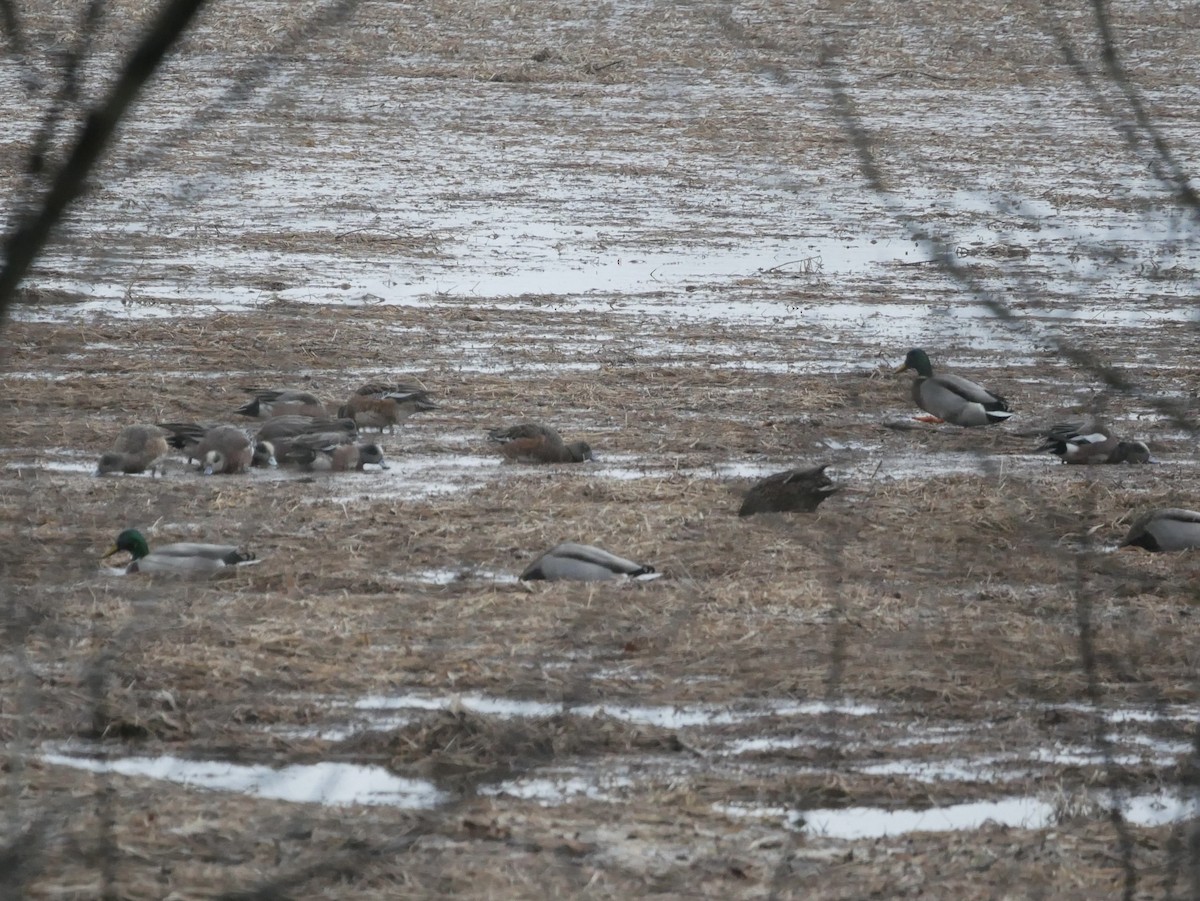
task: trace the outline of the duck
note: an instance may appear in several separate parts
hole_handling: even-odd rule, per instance
[[[1159,508],[1145,513],[1134,521],[1126,537],[1119,543],[1118,547],[1139,547],[1152,552],[1164,552],[1186,550],[1200,547],[1200,512],[1177,508]]]
[[[1004,398],[969,380],[953,374],[934,376],[932,366],[925,351],[915,347],[909,351],[902,366],[895,372],[916,371],[917,375],[912,387],[912,396],[915,403],[930,415],[919,419],[930,422],[946,422],[965,427],[985,426],[1006,421],[1013,414]]]
[[[1060,457],[1064,464],[1146,464],[1152,462],[1150,450],[1144,442],[1118,439],[1108,427],[1090,419],[1062,421],[1050,427],[1043,435],[1043,443],[1037,448],[1038,452],[1049,451]]]
[[[162,546],[151,552],[143,534],[135,529],[126,529],[117,536],[113,546],[101,559],[106,559],[120,552],[128,552],[132,558],[124,571],[129,574],[138,573],[161,573],[181,575],[211,573],[227,567],[255,560],[255,555],[231,545],[188,543],[175,543]]]
[[[738,515],[742,517],[771,512],[814,512],[822,501],[839,489],[825,473],[828,463],[813,467],[793,469],[771,475],[754,484],[746,494]]]
[[[367,464],[377,465],[383,470],[389,469],[381,449],[377,444],[354,443],[352,438],[341,432],[301,435],[289,441],[286,451],[280,456],[284,465],[293,465],[305,471],[316,472],[337,472],[362,471]]]
[[[100,457],[95,474],[100,475],[115,473],[135,474],[144,472],[149,468],[154,475],[159,472],[160,460],[170,451],[164,432],[156,426],[134,425],[123,428],[118,434],[111,448]]]
[[[403,382],[396,384],[369,383],[356,390],[338,410],[338,416],[352,419],[361,428],[378,428],[381,433],[386,426],[392,433],[395,427],[417,412],[425,412],[437,409],[436,405],[431,399],[428,391],[419,382]]]
[[[165,430],[168,434],[166,439],[170,446],[184,453],[189,463],[198,458],[196,451],[205,434],[219,425],[215,423],[173,422],[157,423],[158,428]]]
[[[489,430],[489,440],[500,444],[500,451],[509,461],[534,464],[575,463],[594,460],[593,450],[586,442],[578,441],[566,444],[555,429],[541,424],[527,422],[508,427]]]
[[[207,476],[215,473],[228,474],[245,472],[250,466],[261,467],[277,465],[272,442],[254,440],[241,427],[230,425],[218,425],[191,423],[159,423],[160,427],[167,430],[170,434],[167,440],[172,446],[185,452],[189,461],[196,459],[201,461],[201,469]]]
[[[336,430],[300,433],[290,437],[279,437],[272,444],[275,449],[277,460],[285,465],[293,464],[306,460],[311,460],[315,452],[324,449],[332,451],[334,447],[355,443],[357,432],[352,433]]]
[[[542,554],[526,567],[519,577],[521,581],[543,580],[548,581],[603,581],[621,578],[654,578],[658,576],[653,566],[645,565],[612,554],[598,547],[569,542],[557,545]]]
[[[289,414],[268,419],[256,433],[256,440],[276,443],[277,452],[279,441],[306,434],[342,432],[353,437],[357,432],[357,425],[352,419],[346,418],[333,419],[293,414]]]
[[[241,389],[253,396],[253,400],[234,411],[240,415],[264,420],[285,415],[303,415],[321,418],[328,416],[325,405],[311,393],[294,389],[272,390],[248,387]]]

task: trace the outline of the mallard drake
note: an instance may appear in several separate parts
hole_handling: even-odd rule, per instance
[[[353,436],[357,431],[357,426],[353,420],[346,418],[332,419],[292,414],[272,418],[264,423],[255,436],[258,441],[278,442],[283,439],[288,439],[305,434],[341,432]]]
[[[120,473],[132,474],[145,472],[147,468],[157,474],[160,459],[168,453],[169,448],[164,432],[156,426],[139,426],[124,427],[118,434],[111,449],[100,457],[95,474]]]
[[[1036,449],[1040,452],[1049,451],[1059,456],[1063,463],[1074,464],[1146,464],[1151,462],[1151,455],[1148,447],[1144,442],[1123,440],[1116,437],[1108,427],[1089,419],[1059,422],[1045,432],[1043,443]]]
[[[586,442],[578,441],[566,444],[557,431],[548,426],[528,422],[505,428],[489,430],[489,439],[500,444],[501,453],[508,459],[516,462],[536,464],[569,463],[595,460],[591,447]]]
[[[273,444],[268,441],[255,441],[240,427],[229,425],[212,425],[192,423],[160,423],[160,427],[171,433],[167,440],[172,446],[185,452],[189,460],[200,459],[202,471],[208,476],[215,473],[228,474],[244,472],[250,466],[276,466]]]
[[[132,558],[126,569],[126,573],[152,573],[191,574],[210,573],[223,568],[255,560],[254,555],[229,545],[189,543],[175,543],[162,546],[151,552],[144,536],[137,529],[126,529],[118,535],[113,546],[101,559],[105,559],[123,551],[129,553]]]
[[[305,471],[334,472],[361,471],[367,463],[377,465],[384,470],[389,469],[381,448],[376,444],[355,444],[350,436],[340,432],[301,435],[289,440],[286,449],[279,459],[286,465],[293,465]]]
[[[1200,547],[1200,512],[1177,508],[1161,508],[1147,512],[1135,520],[1125,538],[1120,542],[1119,547],[1140,547],[1149,551],[1162,552],[1186,550]]]
[[[967,379],[951,374],[934,376],[932,366],[925,351],[915,348],[909,351],[903,364],[896,373],[915,370],[917,375],[912,388],[912,398],[917,405],[933,418],[921,417],[925,421],[943,421],[966,427],[982,426],[1003,422],[1013,415],[1004,398]]]
[[[378,428],[381,433],[386,426],[390,431],[415,413],[437,409],[437,405],[431,400],[429,393],[419,382],[406,382],[397,384],[368,383],[355,391],[338,411],[338,416],[352,419],[361,428]]]
[[[267,419],[285,415],[303,415],[321,418],[328,415],[325,405],[311,393],[294,389],[272,390],[253,388],[243,388],[242,390],[252,395],[254,399],[234,411],[238,414],[252,418]]]
[[[655,567],[637,563],[614,555],[598,547],[568,542],[560,544],[545,552],[526,567],[519,577],[521,581],[541,580],[552,581],[572,580],[577,581],[602,581],[620,578],[656,577]]]
[[[794,469],[768,476],[755,484],[750,488],[739,511],[739,517],[771,512],[814,512],[821,502],[839,489],[824,472],[829,464],[803,469]]]

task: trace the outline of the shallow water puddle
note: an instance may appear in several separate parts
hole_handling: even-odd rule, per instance
[[[726,725],[767,717],[816,716],[832,712],[852,716],[869,716],[881,712],[879,707],[863,704],[844,704],[830,705],[823,702],[793,702],[789,701],[758,703],[738,708],[717,705],[669,706],[647,706],[612,704],[565,705],[539,701],[503,698],[475,694],[447,697],[432,697],[413,694],[367,696],[353,703],[353,709],[383,711],[463,709],[484,715],[500,717],[547,717],[565,713],[586,718],[600,714],[631,723],[669,728]]]
[[[482,582],[494,584],[514,584],[518,582],[516,574],[469,568],[457,569],[445,568],[447,569],[430,569],[414,571],[396,575],[397,580],[422,584],[443,586],[466,582]]]
[[[345,503],[358,501],[361,497],[415,500],[446,494],[466,491],[487,485],[503,462],[499,457],[466,454],[448,453],[423,455],[399,455],[388,458],[389,469],[385,471],[371,471],[369,484],[361,481],[362,473],[328,474],[332,485],[340,489],[354,487],[356,491],[324,495],[310,500],[315,503]]]
[[[198,788],[247,794],[259,797],[298,803],[382,805],[410,808],[430,808],[445,800],[445,795],[428,782],[398,777],[379,767],[326,762],[308,765],[295,765],[276,769],[261,765],[244,765],[218,761],[194,761],[170,756],[120,758],[107,760],[61,754],[45,754],[42,758],[46,763],[84,769],[94,772],[158,779]]]
[[[10,470],[32,470],[49,472],[93,474],[97,467],[95,462],[86,463],[61,460],[52,460],[38,459],[22,462],[14,462],[6,463],[4,468]],[[151,474],[141,474],[149,476]]]
[[[536,801],[544,806],[556,806],[577,797],[583,797],[593,800],[615,802],[619,800],[618,790],[635,787],[635,781],[628,776],[599,774],[577,770],[540,770],[537,775],[509,780],[494,786],[481,787],[478,794],[496,797],[506,796],[519,799]]]
[[[915,832],[932,832],[976,830],[988,823],[1017,828],[1039,829],[1054,826],[1065,812],[1061,806],[1030,796],[1016,796],[992,801],[978,801],[919,810],[870,807],[792,811],[777,807],[758,807],[747,805],[715,805],[718,811],[734,817],[747,817],[784,820],[790,827],[821,837],[844,840],[880,838]],[[1165,793],[1147,793],[1118,800],[1124,819],[1135,825],[1152,826],[1181,821],[1195,815],[1195,806],[1176,795]],[[1100,795],[1092,799],[1103,810],[1109,802]]]

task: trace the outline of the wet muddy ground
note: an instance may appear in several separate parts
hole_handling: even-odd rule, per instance
[[[212,6],[31,278],[3,333],[0,518],[7,613],[0,704],[7,834],[18,837],[25,891],[35,897],[206,897],[269,884],[286,897],[1002,897],[1186,897],[1195,865],[1186,852],[1197,716],[1194,557],[1114,550],[1136,513],[1153,506],[1200,507],[1194,433],[1195,229],[1113,126],[1120,92],[1089,89],[1055,49],[1055,28],[1089,61],[1097,57],[1086,15],[1025,9],[991,19],[959,7],[616,4],[359,4],[352,18],[291,46],[285,30],[319,7]],[[246,386],[306,388],[335,406],[363,381],[419,376],[440,405],[381,438],[391,469],[330,476],[277,470],[205,479],[179,459],[161,476],[92,477],[97,457],[127,423],[233,420]],[[1119,11],[1119,46],[1165,135],[1182,153],[1197,145],[1190,12],[1145,4]],[[1005,395],[1018,415],[1001,427],[971,430],[915,423],[908,378],[892,373],[911,346]],[[261,561],[209,581],[125,577],[98,559],[123,527],[140,527],[152,543],[221,540],[250,547]],[[515,577],[536,554],[562,540],[586,541],[654,565],[665,576],[647,584],[523,586]],[[1156,465],[1082,468],[1034,452],[1037,428],[1085,410],[1150,445]],[[737,518],[741,494],[757,476],[823,461],[843,488],[815,513]],[[485,430],[531,418],[595,447],[596,463],[535,468],[501,464]],[[0,142],[5,197],[14,197],[36,110],[11,63],[0,71],[5,118],[21,127]],[[119,3],[102,29],[84,90],[94,97],[142,9]],[[830,86],[842,83],[868,135],[888,193],[869,187]],[[58,45],[73,27],[59,12],[29,11],[31,47]]]

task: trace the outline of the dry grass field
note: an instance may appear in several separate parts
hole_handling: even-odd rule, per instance
[[[30,278],[0,336],[0,560],[5,642],[0,658],[4,845],[0,876],[13,898],[251,898],[1185,898],[1200,886],[1191,822],[1197,713],[1197,556],[1113,549],[1142,509],[1200,505],[1195,448],[1195,223],[1154,177],[1152,148],[1122,136],[1126,98],[1102,75],[1090,8],[1031,4],[985,10],[951,3],[357,3],[345,17],[317,4],[213,3],[148,94]],[[379,437],[391,469],[328,476],[280,469],[205,478],[178,457],[163,476],[92,476],[96,460],[127,423],[235,421],[247,386],[305,388],[336,407],[363,381],[420,377],[440,406]],[[1193,95],[1195,10],[1142,2],[1113,11],[1117,45],[1150,114],[1186,167],[1200,143]],[[11,217],[26,193],[25,160],[82,13],[62,3],[23,8],[28,54],[0,66],[0,205]],[[900,363],[911,345],[1006,396],[1018,415],[986,430],[919,424]],[[99,558],[127,526],[150,540],[239,543],[261,559],[208,580],[124,576]],[[1069,467],[1036,452],[1038,428],[1086,411],[1151,445],[1155,466]],[[664,576],[646,583],[523,585],[515,577],[542,549],[572,539],[653,564]],[[822,461],[842,487],[813,514],[735,515],[755,477]],[[502,464],[485,430],[526,419],[547,422],[596,449],[596,463],[539,467]],[[129,0],[108,5],[82,76],[82,107],[95,102],[151,7]],[[863,173],[864,148],[881,168],[877,184]],[[32,70],[47,87],[30,95],[21,79]],[[1070,45],[1094,80],[1063,61]]]

